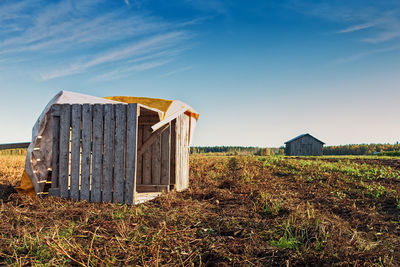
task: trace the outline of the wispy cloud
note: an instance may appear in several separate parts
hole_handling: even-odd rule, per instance
[[[367,22],[349,27],[343,30],[339,31],[339,33],[349,33],[367,29],[371,29],[365,35],[366,37],[362,38],[362,41],[373,44],[378,44],[387,42],[393,40],[400,38],[400,16],[396,14],[400,13],[400,5],[398,11],[394,13],[392,11],[388,12],[382,12],[381,14],[372,16],[364,20]]]
[[[170,76],[183,72],[187,71],[193,68],[191,67],[193,66],[187,66],[185,67],[173,70],[169,72],[163,74],[158,77],[161,78],[162,78]]]
[[[135,72],[138,72],[153,69],[167,64],[172,61],[175,56],[185,50],[183,49],[168,49],[163,51],[155,53],[150,53],[146,55],[133,58],[120,63],[118,68],[112,71],[107,71],[91,79],[93,81],[109,81],[126,77],[134,75]]]
[[[368,51],[360,52],[347,57],[341,58],[333,61],[332,63],[335,64],[342,64],[356,61],[366,57],[371,56],[377,54],[400,50],[400,45],[396,45],[392,46],[383,48],[376,49],[372,49]]]
[[[318,17],[327,20],[337,22],[338,24],[347,25],[344,29],[338,31],[337,33],[346,34],[357,32],[365,30],[364,36],[360,38],[360,41],[376,44],[387,42],[396,39],[400,37],[400,1],[355,1],[351,2],[347,1],[332,1],[324,0],[315,4],[302,0],[289,0],[288,7],[293,9],[306,15]]]
[[[398,29],[394,29],[390,31],[385,31],[377,34],[377,35],[370,37],[369,37],[362,39],[366,42],[374,44],[384,43],[385,42],[396,39],[400,37],[400,22],[398,26],[399,27]]]
[[[10,2],[0,5],[0,61],[12,63],[16,59],[23,59],[31,64],[38,63],[39,76],[43,81],[90,71],[100,66],[106,66],[112,69],[119,65],[129,66],[138,57],[143,57],[151,53],[160,54],[159,59],[164,62],[170,62],[173,58],[172,53],[167,53],[168,49],[175,52],[182,51],[181,47],[188,46],[185,44],[192,36],[186,28],[201,20],[172,22],[126,7],[131,4],[128,0],[122,1],[120,6],[114,4],[109,8],[109,2],[104,0],[83,1],[73,0],[66,0],[55,2],[49,2],[42,0],[27,0],[16,3]],[[142,60],[151,62],[151,58]],[[60,69],[60,65],[67,66]]]
[[[229,6],[233,4],[232,1],[226,0],[186,0],[185,2],[193,7],[194,7],[202,11],[210,12],[220,14],[227,14]]]
[[[41,78],[44,80],[54,79],[55,78],[74,74],[79,73],[93,67],[103,64],[107,64],[112,62],[131,59],[135,57],[153,52],[161,49],[165,49],[175,44],[184,38],[184,32],[172,32],[170,33],[157,35],[139,42],[135,42],[125,47],[103,53],[92,58],[85,62],[81,63],[75,63],[66,68],[53,71],[41,74]]]
[[[374,26],[376,24],[370,23],[365,23],[367,24],[363,24],[351,26],[342,30],[338,31],[338,33],[347,33],[354,32],[370,28]]]
[[[400,1],[337,1],[323,0],[316,3],[311,3],[305,0],[287,0],[286,7],[294,10],[307,16],[312,16],[320,19],[337,23],[338,27],[344,27],[335,33],[358,38],[360,43],[365,43],[370,45],[369,49],[363,45],[364,50],[335,60],[331,63],[336,64],[342,64],[359,60],[376,54],[400,50]]]
[[[170,60],[160,60],[158,61],[152,61],[146,62],[139,64],[135,64],[130,66],[126,68],[119,68],[109,72],[104,73],[93,78],[92,81],[110,81],[122,78],[129,76],[132,76],[134,73],[148,70],[163,66],[170,62]]]

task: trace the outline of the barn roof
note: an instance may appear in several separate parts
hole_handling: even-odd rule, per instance
[[[313,138],[319,142],[323,144],[325,144],[325,143],[314,137],[307,133],[306,134],[302,134],[290,140],[285,142],[285,144],[290,143],[298,139],[302,138],[306,136],[309,136]]]

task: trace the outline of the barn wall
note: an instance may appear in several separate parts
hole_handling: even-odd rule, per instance
[[[287,147],[286,152],[287,150],[287,155],[296,156],[307,155],[318,156],[322,155],[322,146],[324,145],[312,137],[310,136],[304,136],[287,144],[286,145]]]

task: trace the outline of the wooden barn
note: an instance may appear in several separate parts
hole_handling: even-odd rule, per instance
[[[285,154],[289,156],[321,156],[322,154],[322,150],[323,146],[325,143],[321,141],[307,133],[308,134],[303,134],[296,137],[286,142],[285,143]]]
[[[191,137],[199,115],[189,106],[179,101],[131,97],[110,97],[106,99],[94,97],[63,91],[49,103],[34,128],[33,139],[28,151],[25,173],[30,179],[36,194],[46,194],[79,200],[94,202],[109,202],[133,204],[142,202],[162,191],[183,190],[189,186],[189,149]]]

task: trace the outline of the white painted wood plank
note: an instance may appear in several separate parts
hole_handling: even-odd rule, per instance
[[[183,180],[182,186],[182,190],[188,189],[189,185],[189,135],[190,137],[189,128],[190,117],[186,115],[182,114],[183,120],[183,142],[182,146],[183,152],[183,159],[182,166],[183,174],[182,172],[183,177],[182,182]]]
[[[125,203],[131,205],[135,203],[136,183],[136,171],[137,141],[137,137],[138,121],[137,114],[138,108],[137,104],[129,104],[127,108],[127,143],[126,150],[127,148],[126,157],[126,170],[125,193]]]
[[[170,162],[171,160],[170,167],[170,179],[169,183],[175,187],[176,187],[176,175],[177,177],[176,170],[176,165],[177,155],[176,144],[177,140],[176,129],[177,125],[176,124],[176,118],[175,120],[171,121],[171,145],[170,147],[171,151],[170,155],[171,157]]]
[[[176,131],[176,136],[177,134],[176,143],[176,151],[177,151],[175,168],[176,174],[176,181],[175,187],[177,191],[179,191],[181,187],[181,167],[180,169],[182,156],[181,143],[181,133],[182,135],[181,128],[182,130],[181,121],[181,116],[180,116],[176,118],[176,126],[177,124]]]
[[[135,202],[136,205],[150,201],[156,198],[162,194],[159,192],[153,192],[151,193],[138,193],[138,196],[136,201]]]

